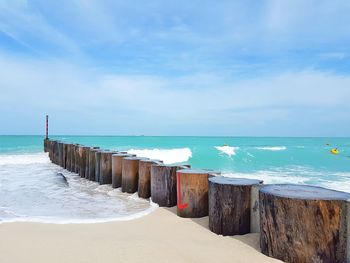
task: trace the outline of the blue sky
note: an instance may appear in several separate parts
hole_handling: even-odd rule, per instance
[[[296,0],[246,1],[112,1],[94,0],[46,1],[2,0],[0,4],[0,107],[1,117],[0,134],[42,134],[44,130],[44,117],[47,112],[50,116],[52,134],[194,135],[301,136],[350,136],[350,0],[321,1]]]

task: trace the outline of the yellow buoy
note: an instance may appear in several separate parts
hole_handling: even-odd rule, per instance
[[[333,148],[332,150],[331,148],[331,153],[334,154],[339,154],[339,150],[337,148]]]

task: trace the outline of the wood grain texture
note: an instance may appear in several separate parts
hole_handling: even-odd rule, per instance
[[[209,227],[212,232],[226,236],[241,235],[250,233],[251,205],[251,190],[253,185],[261,184],[263,181],[256,180],[232,178],[220,177],[211,177],[209,180]]]
[[[146,158],[130,157],[124,157],[122,161],[122,192],[133,193],[137,192],[138,188],[138,180],[139,162],[141,159],[145,159]]]
[[[263,254],[288,262],[348,262],[347,242],[348,222],[349,218],[347,218],[348,205],[346,199],[350,199],[350,194],[330,190],[318,187],[294,185],[270,185],[262,188],[259,193],[260,199],[260,212],[261,232],[260,243]]]
[[[178,194],[177,199],[177,215],[181,217],[192,218],[197,218],[201,217],[208,216],[208,179],[210,172],[209,170],[198,170],[185,169],[177,171],[177,182],[179,183],[179,177],[181,178],[180,183],[180,193],[181,197]],[[187,207],[183,208],[179,207],[180,204],[179,199],[181,198],[181,204],[187,204]],[[179,191],[179,185],[178,186],[177,186]]]
[[[159,164],[153,164],[150,169],[151,181],[151,194],[152,202],[157,203],[161,207],[171,207],[176,206],[177,202],[177,182],[176,171],[185,168],[184,166],[179,166]]]
[[[158,164],[163,162],[159,160],[140,160],[139,163],[139,167],[138,186],[138,196],[142,198],[149,198],[151,195],[151,166],[154,164]]]
[[[122,186],[122,162],[125,157],[136,157],[136,155],[129,154],[125,153],[120,153],[116,154],[113,154],[112,157],[112,188],[118,188]]]

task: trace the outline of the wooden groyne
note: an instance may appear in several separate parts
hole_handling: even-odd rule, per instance
[[[225,235],[233,235],[260,232],[260,246],[263,254],[288,262],[333,262],[337,263],[350,262],[350,194],[314,186],[285,184],[273,185],[263,185],[262,181],[249,179],[221,177],[219,173],[208,170],[194,170],[187,166],[165,165],[159,160],[152,160],[135,156],[124,152],[103,150],[96,147],[89,147],[72,143],[67,143],[46,138],[44,142],[44,149],[52,162],[88,180],[95,181],[101,184],[111,184],[113,188],[121,188],[123,192],[132,193],[138,192],[140,198],[149,198],[160,206],[171,207],[177,205],[177,216],[191,218],[209,216],[209,229],[216,234]]]

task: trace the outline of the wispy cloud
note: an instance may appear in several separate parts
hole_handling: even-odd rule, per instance
[[[0,2],[0,80],[2,123],[0,133],[8,133],[26,131],[38,134],[41,120],[32,125],[31,121],[40,119],[47,111],[55,118],[54,130],[58,133],[189,134],[332,135],[342,135],[350,132],[350,123],[345,112],[349,109],[350,87],[350,48],[347,44],[350,40],[349,18],[350,4],[346,1],[279,1],[271,0],[261,4],[254,1],[219,1],[214,4],[208,1],[181,1],[170,3],[158,0],[133,2],[117,1],[77,0],[60,2],[12,0]],[[23,48],[19,51],[10,43],[16,43]],[[21,120],[14,129],[14,118]],[[323,129],[324,126],[338,127],[339,129]]]

